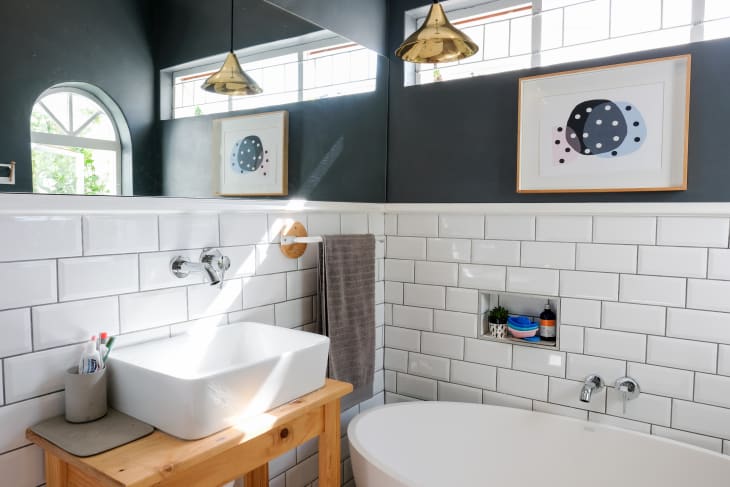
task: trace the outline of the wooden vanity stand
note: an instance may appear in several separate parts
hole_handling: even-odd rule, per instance
[[[324,387],[287,404],[203,439],[192,441],[181,440],[157,430],[146,437],[98,455],[82,458],[70,454],[28,430],[25,436],[44,450],[47,485],[51,487],[90,487],[94,486],[135,487],[156,486],[215,487],[244,476],[246,487],[268,487],[268,461],[319,435],[319,486],[324,487],[341,487],[340,446],[340,399],[353,390],[349,383],[327,379]]]

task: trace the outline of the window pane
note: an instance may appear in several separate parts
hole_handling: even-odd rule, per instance
[[[578,44],[607,38],[609,34],[609,0],[596,0],[564,8],[565,22],[565,31],[564,33],[565,45]]]
[[[78,135],[82,137],[103,140],[108,140],[112,141],[117,139],[116,133],[112,121],[105,113],[101,113],[92,120]]]
[[[581,3],[586,0],[542,0],[542,11],[559,8],[576,4]]]
[[[483,59],[484,47],[484,41],[483,26],[476,26],[463,29],[463,32],[471,38],[478,46],[478,52],[474,55],[461,61],[461,63],[468,63],[481,61]]]
[[[661,0],[612,0],[611,7],[611,36],[620,36],[649,31],[656,30],[661,27],[661,19],[662,13]]]
[[[528,16],[511,20],[510,45],[510,56],[531,53],[532,51],[532,16]]]
[[[685,25],[690,25],[692,21],[692,4],[693,0],[663,0],[663,28]]]
[[[710,20],[717,19],[730,16],[730,1],[726,0],[705,0],[705,15],[704,20]]]
[[[541,28],[540,32],[541,36],[541,42],[540,49],[543,50],[553,49],[562,46],[562,35],[563,13],[562,9],[557,9],[542,13],[538,16],[541,22]]]
[[[36,104],[33,108],[31,116],[31,131],[34,132],[54,134],[64,134],[65,132],[48,114],[44,108],[40,104]]]
[[[503,22],[487,24],[484,28],[485,32],[484,39],[484,59],[494,59],[508,56],[509,52],[509,41],[510,37],[509,28],[509,21],[503,21]]]
[[[116,151],[94,150],[76,147],[56,147],[37,144],[32,144],[32,155],[33,191],[37,193],[68,194],[117,194],[117,155]]]

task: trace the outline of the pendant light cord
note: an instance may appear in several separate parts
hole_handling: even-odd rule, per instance
[[[234,0],[231,0],[231,19],[230,40],[230,52],[234,52]]]

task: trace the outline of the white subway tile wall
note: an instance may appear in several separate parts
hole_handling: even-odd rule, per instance
[[[384,215],[388,240],[386,271],[385,382],[386,402],[413,400],[452,400],[495,404],[569,416],[675,439],[720,452],[730,453],[730,248],[730,217],[609,216],[450,214],[404,212]],[[560,346],[553,350],[481,339],[480,291],[543,295],[560,298]],[[643,391],[638,400],[628,402],[625,413],[620,396],[612,386],[624,374],[635,378]],[[581,384],[588,374],[599,374],[609,386],[586,404],[579,401]]]
[[[113,214],[34,216],[1,216],[0,263],[0,468],[3,485],[32,486],[43,484],[43,458],[40,449],[29,444],[24,435],[26,427],[63,412],[62,372],[78,360],[81,343],[102,330],[119,336],[120,346],[166,337],[198,327],[222,326],[241,321],[257,321],[306,330],[317,328],[317,256],[315,244],[299,259],[285,259],[275,243],[282,228],[297,219],[307,225],[310,234],[371,233],[382,236],[387,226],[384,213],[253,213],[245,210],[240,212],[180,214]],[[342,433],[346,435],[347,423],[360,411],[384,402],[385,383],[396,379],[383,374],[383,362],[393,365],[392,352],[384,354],[383,326],[385,319],[384,294],[393,295],[392,283],[384,289],[384,273],[414,282],[414,261],[393,261],[386,267],[383,244],[376,249],[376,369],[373,398],[342,413]],[[445,303],[445,282],[454,286],[450,304],[476,324],[476,291],[466,297],[457,293],[458,263],[449,270],[425,261],[426,241],[418,238],[423,250],[412,255],[419,260],[419,282],[440,285],[414,287],[407,295],[418,307],[438,297],[442,309]],[[220,247],[233,263],[221,289],[205,284],[200,273],[180,280],[169,272],[170,260],[179,255],[196,262],[204,246]],[[282,487],[305,487],[317,481],[316,443],[311,443],[270,463],[271,485]],[[389,327],[384,340],[397,348],[421,349],[420,331]],[[420,362],[415,355],[411,363],[414,374],[439,366],[432,374],[448,382],[450,359],[424,354]],[[431,353],[444,348],[446,354],[462,359],[463,337],[436,333],[426,347]],[[343,448],[343,485],[353,484],[347,446]],[[451,225],[455,232],[469,223],[456,220]],[[428,326],[432,326],[433,312],[419,307],[410,309],[429,312]],[[439,219],[432,218],[435,237]],[[476,235],[483,238],[483,221]],[[473,388],[480,400],[482,389]],[[402,371],[408,372],[407,358]],[[412,375],[415,383],[423,379]]]

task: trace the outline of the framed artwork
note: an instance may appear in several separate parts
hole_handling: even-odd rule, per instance
[[[213,179],[217,182],[216,194],[223,196],[262,196],[287,195],[288,189],[288,111],[266,113],[213,120],[213,134],[214,162],[218,177]]]
[[[691,59],[690,55],[677,56],[524,78],[519,79],[519,99],[517,193],[621,192],[626,191],[678,191],[687,189],[687,158]]]

